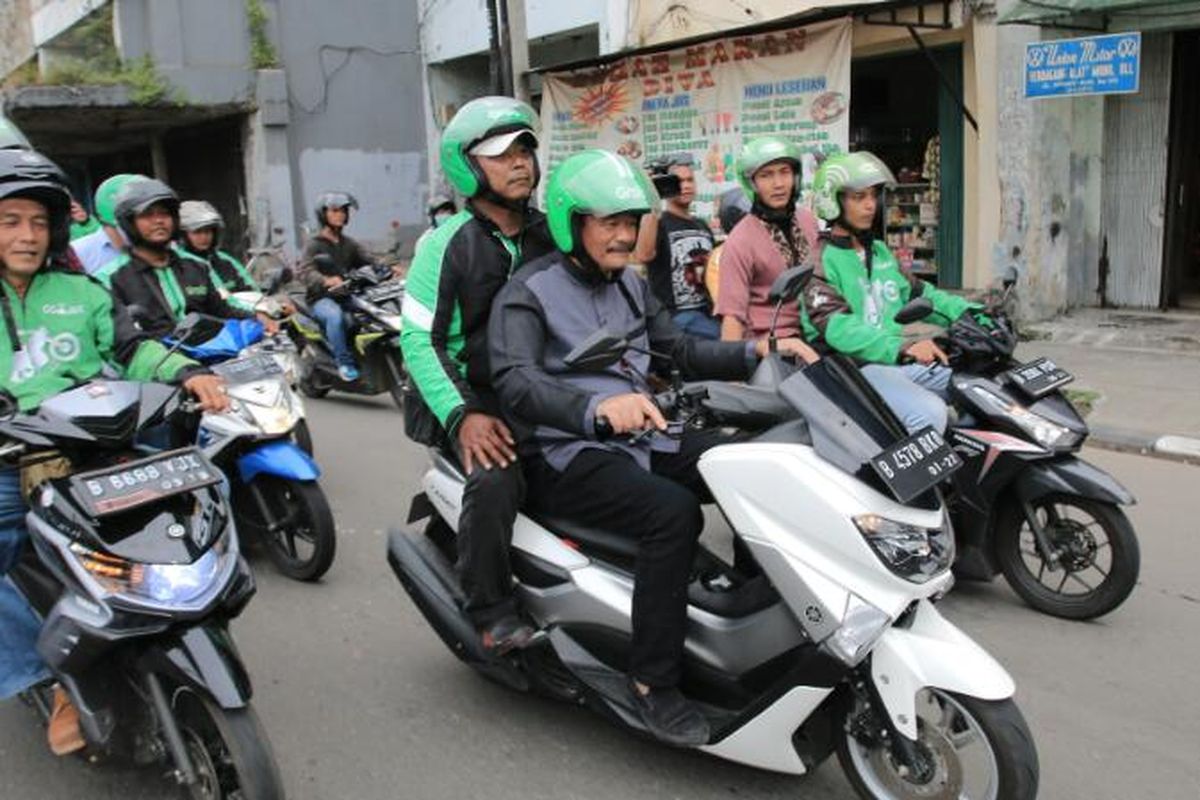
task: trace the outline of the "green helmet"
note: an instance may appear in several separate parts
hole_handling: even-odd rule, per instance
[[[115,227],[118,225],[115,214],[117,197],[120,192],[130,181],[138,179],[145,179],[145,176],[134,174],[117,174],[108,178],[100,184],[95,193],[94,197],[95,215],[104,224]]]
[[[472,100],[459,109],[441,134],[440,162],[447,179],[456,190],[467,197],[473,197],[486,187],[486,178],[468,151],[483,140],[505,133],[524,133],[532,139],[535,148],[537,144],[538,117],[529,105],[509,97],[489,96]]]
[[[658,207],[660,199],[653,185],[644,172],[626,158],[605,150],[593,149],[575,154],[563,161],[551,175],[546,190],[546,211],[550,232],[558,249],[565,253],[572,253],[577,247],[574,219],[577,215],[609,216],[620,213],[645,214]]]
[[[783,160],[791,162],[795,173],[795,197],[799,196],[802,175],[801,150],[795,143],[783,137],[771,135],[754,138],[745,143],[737,159],[736,165],[737,179],[748,196],[753,198],[756,194],[752,179],[753,175],[762,167],[772,162]]]
[[[897,183],[893,173],[876,155],[866,151],[858,151],[829,157],[817,170],[813,182],[813,208],[816,215],[827,221],[836,221],[842,214],[840,195],[845,190],[861,190],[874,186],[890,186]]]

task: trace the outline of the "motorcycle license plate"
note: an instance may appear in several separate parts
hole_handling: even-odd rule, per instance
[[[282,369],[276,359],[272,355],[261,354],[237,359],[211,366],[214,373],[224,378],[231,384],[239,384],[257,381],[282,374]]]
[[[872,468],[898,500],[903,504],[944,480],[964,464],[961,459],[934,428],[926,427],[883,451],[871,459]]]
[[[1037,399],[1075,380],[1072,374],[1058,366],[1048,358],[1042,357],[1032,362],[1012,368],[1007,373],[1008,381],[1032,398]]]
[[[71,480],[76,496],[93,516],[99,517],[127,510],[174,495],[217,483],[221,478],[219,471],[195,448],[189,447],[157,454],[153,456],[103,469],[72,475]]]

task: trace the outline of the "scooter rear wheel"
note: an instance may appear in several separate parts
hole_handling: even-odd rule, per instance
[[[926,773],[919,775],[899,767],[886,740],[855,733],[863,727],[851,722],[838,726],[837,756],[853,788],[865,800],[1032,800],[1036,797],[1039,779],[1039,763],[1033,739],[1020,712],[1013,700],[987,701],[928,687],[917,695],[918,736],[916,749],[926,761]],[[860,705],[850,713],[862,713]]]
[[[255,510],[246,521],[266,547],[268,555],[280,572],[296,580],[314,581],[322,577],[332,564],[336,550],[336,536],[333,516],[327,500],[317,481],[301,481],[260,474],[254,480],[274,519],[285,521],[279,529],[272,532],[253,502],[246,504]]]
[[[1128,519],[1120,509],[1113,505],[1071,495],[1049,495],[1033,503],[1033,508],[1051,543],[1060,553],[1059,564],[1051,566],[1046,563],[1035,544],[1033,532],[1018,503],[1005,504],[996,525],[996,555],[1001,569],[1013,590],[1033,608],[1053,616],[1076,620],[1092,619],[1112,611],[1126,599],[1135,587],[1140,567],[1140,552],[1136,536]]]
[[[277,765],[267,736],[255,712],[249,705],[240,709],[224,709],[190,690],[182,689],[176,692],[172,703],[186,749],[195,769],[197,780],[191,787],[185,787],[183,796],[190,800],[282,800],[285,795]]]

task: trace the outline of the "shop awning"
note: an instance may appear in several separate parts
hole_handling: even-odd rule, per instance
[[[1101,31],[1138,30],[1142,31],[1178,29],[1200,26],[1200,0],[1019,0],[997,20],[1002,24],[1034,24],[1049,27]]]

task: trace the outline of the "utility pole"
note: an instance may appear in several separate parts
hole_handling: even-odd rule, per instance
[[[527,102],[529,98],[527,75],[529,67],[529,57],[526,25],[525,0],[488,0],[487,7],[489,22],[489,44],[490,48],[489,71],[491,90],[496,94],[511,96]]]
[[[506,7],[506,16],[509,57],[509,80],[513,96],[521,101],[529,102],[530,96],[528,81],[528,74],[530,63],[527,33],[525,0],[502,0]]]
[[[492,94],[503,95],[507,94],[504,87],[505,82],[504,78],[505,68],[502,49],[502,35],[500,13],[499,9],[504,0],[487,0],[486,4],[489,28],[489,82]]]

